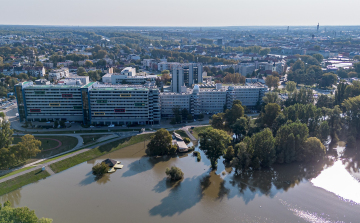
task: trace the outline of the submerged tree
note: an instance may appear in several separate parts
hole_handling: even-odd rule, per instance
[[[173,166],[170,168],[166,168],[166,171],[165,172],[168,177],[170,177],[170,179],[175,181],[180,180],[183,178],[184,174],[180,168]]]

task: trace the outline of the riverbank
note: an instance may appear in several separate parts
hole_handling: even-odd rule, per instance
[[[192,135],[197,139],[199,139],[199,135],[198,134],[202,131],[212,126],[202,126],[200,127],[196,127],[193,129],[192,130]]]
[[[17,177],[9,180],[2,183],[0,183],[0,196],[8,193],[15,190],[20,188],[28,184],[30,184],[38,181],[42,179],[44,179],[50,175],[47,171],[43,171],[40,169],[38,169],[33,171]]]
[[[138,135],[122,139],[106,144],[85,152],[69,158],[52,164],[50,166],[52,170],[56,173],[58,173],[86,161],[96,158],[109,153],[125,147],[128,146],[147,140],[151,139],[149,138],[154,134],[140,134],[142,135]]]

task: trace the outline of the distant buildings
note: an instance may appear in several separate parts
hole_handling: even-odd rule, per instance
[[[55,69],[49,72],[49,74],[48,79],[52,81],[55,81],[61,79],[65,77],[68,77],[70,75],[69,70],[68,68],[61,68],[59,69]]]
[[[156,81],[157,75],[146,75],[142,76],[140,75],[136,75],[136,69],[131,67],[126,67],[120,72],[122,73],[112,73],[112,70],[108,73],[103,76],[102,78],[102,82],[108,84],[123,84],[142,85],[148,82]]]

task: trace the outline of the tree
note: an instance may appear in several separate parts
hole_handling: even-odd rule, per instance
[[[10,122],[6,120],[0,120],[0,127],[1,125],[0,132],[0,149],[6,147],[6,148],[10,146],[11,145],[13,140],[12,135],[13,135],[13,131],[10,127]]]
[[[173,166],[170,168],[166,168],[166,171],[165,172],[168,177],[170,177],[170,179],[174,181],[181,180],[183,178],[184,174],[180,168]]]
[[[39,219],[36,215],[34,211],[29,209],[28,207],[24,207],[12,208],[10,202],[9,203],[8,201],[4,203],[4,207],[0,209],[0,222],[17,223],[17,222],[36,223],[52,223],[52,219],[44,218]],[[0,206],[1,208],[1,203]]]
[[[265,112],[261,114],[261,118],[264,125],[268,127],[270,127],[272,126],[274,121],[278,115],[281,111],[280,107],[278,104],[272,103],[270,103],[266,105],[264,110]]]
[[[186,120],[188,118],[189,112],[186,108],[184,108],[181,110],[182,120]]]
[[[93,66],[93,62],[89,60],[86,60],[85,63],[85,67],[92,67]]]
[[[27,74],[25,73],[20,73],[18,76],[18,78],[24,80],[28,80],[29,78]]]
[[[276,134],[275,140],[276,160],[277,163],[290,163],[296,161],[300,153],[300,149],[303,145],[308,136],[309,132],[306,124],[296,121],[298,122],[289,123],[284,125],[280,127]]]
[[[334,97],[331,97],[324,94],[321,94],[318,98],[318,100],[316,104],[317,107],[320,108],[324,107],[329,108],[333,108],[334,104]]]
[[[4,112],[0,112],[0,117],[3,119],[5,119],[6,116]]]
[[[98,71],[90,71],[89,70],[88,75],[92,82],[93,81],[98,81],[102,78],[101,77]]]
[[[223,154],[225,150],[230,143],[231,142],[231,138],[225,131],[217,129],[209,128],[207,128],[207,129],[199,133],[200,141],[200,149],[204,151],[205,154],[210,161],[211,163],[211,167],[216,170],[217,165],[217,161]]]
[[[319,132],[318,137],[321,141],[322,142],[326,142],[330,133],[330,128],[327,121],[323,121],[323,123],[322,121],[319,128]]]
[[[293,92],[296,88],[296,84],[297,86],[296,82],[292,81],[288,81],[286,84],[286,90],[289,92]]]
[[[228,110],[226,110],[224,117],[226,121],[227,126],[230,126],[234,124],[238,118],[244,116],[244,109],[239,100],[235,100],[233,103],[232,108]]]
[[[313,57],[319,62],[317,63],[321,63],[323,61],[324,57],[320,54],[315,54],[311,56]]]
[[[109,168],[110,167],[103,162],[99,163],[98,163],[92,167],[92,171],[93,175],[94,175],[99,178],[103,176],[104,174],[108,172]]]
[[[262,48],[260,51],[260,55],[263,56],[264,56],[270,53],[271,50],[268,48]]]
[[[269,128],[265,128],[264,130],[258,133],[254,134],[251,138],[250,148],[253,150],[253,158],[252,162],[254,168],[263,167],[267,168],[271,166],[274,162],[276,157],[275,158],[274,139],[271,131]]]
[[[34,157],[39,153],[42,151],[38,148],[41,146],[41,141],[36,139],[35,138],[33,135],[30,135],[28,134],[21,137],[21,142],[18,143],[18,152],[17,156],[19,159],[19,161],[25,160],[29,158]]]
[[[180,106],[176,106],[172,108],[172,109],[174,115],[175,121],[177,123],[181,123],[182,117],[181,113],[181,109]]]
[[[66,127],[65,122],[66,121],[60,120],[59,125],[63,128],[65,128]]]
[[[326,149],[325,147],[318,138],[314,137],[309,137],[305,142],[304,146],[302,147],[303,149],[301,154],[300,161],[307,162],[315,162],[323,158],[323,157],[326,153]]]
[[[160,155],[160,156],[169,154],[169,152],[171,145],[172,137],[170,133],[165,129],[162,128],[157,131],[156,132],[151,138],[151,140],[149,144],[147,145],[148,151],[147,150],[148,155],[156,156]]]
[[[336,84],[337,80],[337,75],[333,73],[326,73],[322,75],[321,82],[320,86],[323,87],[330,87],[334,84]]]
[[[249,128],[249,120],[247,118],[243,117],[240,118],[236,120],[236,121],[231,127],[232,130],[236,136],[237,139],[244,137],[245,137],[247,132]]]
[[[346,148],[350,148],[351,149],[356,148],[356,140],[354,136],[349,136],[348,138],[347,136],[346,147]]]
[[[235,154],[234,150],[232,146],[228,146],[230,147],[227,147],[226,152],[224,156],[224,158],[226,162],[230,162],[233,158]]]
[[[223,129],[224,127],[224,121],[222,115],[224,114],[222,113],[218,114],[214,114],[212,117],[211,122],[211,126],[216,129]]]
[[[271,103],[279,103],[280,101],[279,94],[276,92],[268,92],[266,94],[265,92],[265,96],[262,99],[262,100],[265,105]]]
[[[35,66],[38,67],[43,67],[43,65],[40,61],[36,61]]]
[[[265,82],[265,83],[270,89],[274,87],[275,88],[277,88],[279,84],[279,80],[280,82],[279,78],[271,75],[270,75],[266,77]]]
[[[184,137],[183,140],[186,144],[188,144],[192,141],[187,137]]]
[[[77,70],[77,75],[82,76],[87,76],[87,75],[86,71],[84,67],[79,67]]]
[[[353,66],[356,72],[359,73],[360,73],[360,62],[356,63],[354,63]]]
[[[347,115],[347,122],[352,135],[355,136],[360,132],[360,94],[359,96],[350,98],[343,101],[342,105],[345,107]]]
[[[160,73],[162,73],[161,77],[161,81],[165,84],[171,80],[170,74],[169,70],[165,70]]]

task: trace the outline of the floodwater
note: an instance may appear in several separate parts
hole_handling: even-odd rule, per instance
[[[360,212],[360,179],[357,154],[345,153],[343,147],[340,145],[331,150],[332,157],[323,162],[310,165],[291,164],[287,165],[274,165],[272,169],[239,174],[235,174],[231,168],[226,168],[221,160],[218,165],[218,169],[215,173],[209,169],[210,163],[202,152],[200,163],[190,153],[175,157],[149,158],[145,156],[143,142],[112,153],[98,159],[83,163],[39,182],[24,187],[1,197],[0,201],[10,200],[15,207],[26,206],[34,210],[38,216],[53,218],[55,222],[74,222],[78,223],[101,222],[243,222],[359,222]],[[91,173],[91,167],[105,158],[111,158],[122,162],[124,168],[110,174],[105,175],[102,179],[96,181]],[[184,173],[184,178],[181,182],[173,183],[168,181],[164,172],[166,168],[174,165],[181,168]]]

